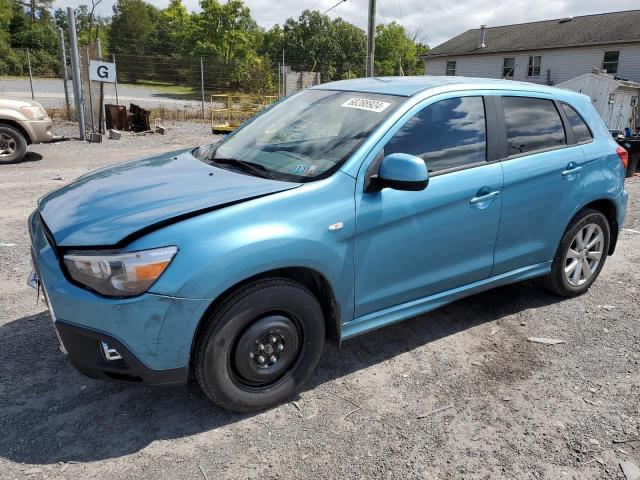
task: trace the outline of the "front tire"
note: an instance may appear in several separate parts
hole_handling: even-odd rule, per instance
[[[607,219],[601,212],[591,209],[584,209],[574,218],[565,231],[553,261],[551,272],[543,280],[545,285],[551,292],[564,297],[572,297],[580,295],[587,291],[599,275],[605,263],[610,242],[610,227]]]
[[[21,161],[26,154],[27,142],[23,134],[18,130],[10,126],[4,124],[0,124],[0,164],[5,163],[13,163]]]
[[[301,284],[285,278],[270,278],[251,283],[243,287],[223,301],[207,319],[209,323],[197,346],[195,370],[197,380],[204,393],[215,403],[226,409],[238,412],[248,412],[261,410],[282,402],[299,390],[314,370],[322,352],[325,334],[322,310],[315,296]]]

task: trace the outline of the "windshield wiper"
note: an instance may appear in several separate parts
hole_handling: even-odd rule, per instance
[[[238,166],[247,171],[262,178],[266,178],[276,180],[274,176],[270,174],[266,167],[261,165],[250,162],[245,161],[234,158],[212,158],[210,162],[222,164],[234,165]]]

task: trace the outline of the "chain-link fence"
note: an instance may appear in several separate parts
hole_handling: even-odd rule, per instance
[[[117,84],[103,84],[103,101],[107,104],[116,104],[128,107],[133,104],[150,111],[152,121],[158,118],[177,121],[194,120],[211,121],[213,111],[220,108],[225,101],[223,95],[246,95],[254,103],[269,103],[273,97],[279,98],[316,84],[337,79],[355,78],[364,74],[364,59],[361,65],[342,64],[328,67],[319,62],[282,62],[282,58],[253,57],[249,59],[227,61],[209,57],[180,57],[173,54],[143,54],[133,47],[131,52],[99,55],[96,44],[79,48],[84,102],[84,114],[88,131],[100,131],[100,83],[88,81],[88,67],[91,60],[99,59],[116,64]],[[24,51],[15,52],[16,58],[0,60],[13,63],[11,73],[27,77],[3,79],[0,83],[0,95],[8,91],[14,96],[30,97],[32,84],[34,98],[42,103],[54,117],[75,119],[69,48],[67,43],[65,53],[68,76],[67,88],[70,111],[66,107],[61,56],[57,59],[39,57]],[[31,63],[33,78],[29,78],[29,59]]]

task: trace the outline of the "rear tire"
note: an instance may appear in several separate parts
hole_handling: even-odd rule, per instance
[[[13,127],[5,124],[0,124],[0,164],[5,163],[15,163],[21,161],[26,154],[27,146],[27,142],[24,136],[20,131]]]
[[[322,310],[315,296],[301,284],[285,278],[270,278],[248,284],[223,301],[209,317],[207,327],[197,346],[195,370],[197,380],[204,393],[215,403],[226,409],[238,412],[259,411],[284,401],[300,389],[316,367],[322,352],[325,334],[324,321]]]
[[[542,278],[546,288],[557,295],[565,297],[572,297],[580,295],[586,292],[597,278],[605,263],[610,242],[610,227],[607,219],[601,212],[591,209],[584,209],[579,212],[566,229],[554,258],[551,272]]]

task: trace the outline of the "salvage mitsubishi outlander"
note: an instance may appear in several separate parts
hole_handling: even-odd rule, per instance
[[[594,282],[614,249],[625,215],[627,196],[624,186],[627,152],[615,143],[586,95],[526,83],[455,77],[399,77],[339,81],[308,89],[278,102],[217,143],[151,157],[98,170],[43,197],[29,220],[34,271],[29,281],[44,294],[62,349],[77,370],[93,378],[144,384],[182,384],[194,378],[212,402],[235,411],[258,411],[283,401],[299,390],[315,369],[327,338],[338,342],[429,311],[460,298],[506,284],[540,276],[548,289],[565,298],[583,294]]]

